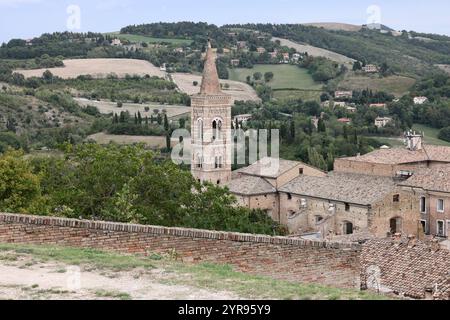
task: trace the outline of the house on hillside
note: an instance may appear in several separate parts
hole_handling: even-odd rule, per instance
[[[122,46],[122,44],[121,40],[116,38],[117,39],[113,39],[111,42],[111,45],[114,46]]]
[[[238,59],[234,59],[230,60],[230,63],[232,67],[238,67],[240,64],[240,60]]]
[[[386,103],[373,103],[368,105],[370,106],[368,107],[373,108],[379,108],[384,109],[388,106],[387,105]]]
[[[257,51],[259,54],[264,54],[266,51],[267,50],[263,47],[259,47],[258,46]]]
[[[382,128],[386,127],[389,123],[391,123],[393,119],[389,117],[377,117],[374,122],[374,125],[378,128]]]
[[[335,91],[334,97],[336,98],[334,99],[351,99],[353,96],[353,91]]]
[[[372,64],[369,64],[363,67],[362,68],[363,71],[367,73],[378,73],[379,71],[378,67],[377,66]]]
[[[419,97],[414,97],[414,99],[413,100],[415,105],[420,105],[424,104],[428,102],[428,98],[426,97],[423,96]]]
[[[349,125],[353,122],[352,121],[350,118],[341,118],[337,120],[339,122],[344,124]]]

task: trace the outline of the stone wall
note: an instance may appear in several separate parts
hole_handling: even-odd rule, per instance
[[[30,244],[48,244],[108,250],[126,253],[163,253],[175,251],[183,261],[196,263],[205,262],[233,265],[237,270],[253,274],[270,276],[274,278],[308,283],[316,283],[345,288],[359,288],[359,257],[361,248],[359,245],[327,242],[315,242],[284,237],[276,237],[187,229],[99,222],[35,216],[0,214],[0,242]]]

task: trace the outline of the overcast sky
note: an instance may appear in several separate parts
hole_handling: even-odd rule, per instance
[[[450,35],[450,0],[380,0],[376,1],[358,0],[231,0],[224,1],[208,0],[108,0],[102,1],[88,0],[0,0],[0,43],[15,38],[31,38],[47,32],[70,30],[83,32],[87,31],[104,32],[117,31],[125,25],[164,21],[203,21],[216,24],[256,22],[289,23],[328,22],[342,22],[361,25],[375,20],[398,30],[409,30]]]

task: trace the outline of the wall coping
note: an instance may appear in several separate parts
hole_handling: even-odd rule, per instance
[[[300,247],[322,248],[326,248],[346,250],[361,250],[361,245],[353,243],[322,241],[316,241],[277,236],[260,235],[218,231],[182,228],[173,228],[157,226],[119,223],[73,219],[54,217],[18,214],[0,213],[0,224],[11,224],[16,223],[26,225],[35,225],[65,227],[83,229],[99,230],[121,232],[138,233],[154,235],[162,235],[180,237],[185,237],[202,239],[223,240],[238,242],[261,243],[279,245],[288,245]]]

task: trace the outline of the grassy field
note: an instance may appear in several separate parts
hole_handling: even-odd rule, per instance
[[[312,300],[383,300],[388,298],[374,293],[341,289],[309,284],[301,284],[287,281],[275,280],[267,277],[255,276],[234,271],[232,267],[227,265],[205,264],[192,265],[177,261],[176,256],[150,253],[146,256],[132,255],[124,255],[96,250],[65,247],[9,244],[0,244],[0,266],[16,262],[17,272],[21,270],[21,266],[26,269],[32,268],[39,269],[39,265],[56,262],[61,264],[55,272],[60,273],[66,273],[64,266],[81,266],[83,279],[88,282],[89,276],[84,272],[100,272],[112,279],[107,284],[121,282],[121,273],[139,270],[141,276],[136,276],[135,280],[142,284],[144,277],[150,275],[153,280],[172,288],[187,286],[212,293],[217,292],[227,292],[235,296],[247,299]],[[104,290],[95,290],[95,295],[99,298],[124,299],[132,299],[134,292]],[[164,278],[156,278],[156,274],[164,275]],[[84,287],[89,284],[84,282]],[[37,284],[31,287],[38,287]]]
[[[237,81],[246,82],[246,76],[253,76],[254,73],[259,72],[263,74],[267,72],[274,72],[274,79],[267,84],[274,89],[293,89],[314,90],[318,90],[322,89],[322,84],[316,83],[306,69],[302,69],[296,66],[290,65],[256,65],[251,69],[242,68],[230,69],[230,79]]]
[[[415,79],[407,77],[401,76],[390,76],[385,78],[381,78],[377,75],[368,76],[364,75],[358,75],[350,71],[345,77],[339,84],[339,89],[350,90],[363,90],[368,88],[374,91],[384,91],[392,94],[396,96],[396,97],[400,97],[408,93],[410,89],[415,83]]]
[[[322,91],[294,90],[276,90],[273,94],[274,98],[281,101],[286,101],[302,99],[304,101],[315,101],[320,102],[320,96],[322,93]]]
[[[424,125],[416,124],[413,126],[413,130],[417,131],[418,132],[424,132],[425,136],[425,141],[427,144],[434,145],[446,146],[450,146],[450,143],[442,140],[438,138],[439,130],[439,129],[432,128]]]
[[[175,45],[184,45],[182,44],[190,45],[192,42],[192,40],[184,39],[159,38],[150,37],[141,35],[125,34],[121,34],[118,32],[112,32],[114,33],[109,33],[109,35],[116,37],[122,40],[127,40],[134,43],[147,43],[152,44],[165,42],[163,43],[169,43]]]

